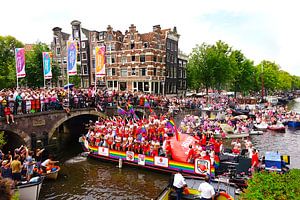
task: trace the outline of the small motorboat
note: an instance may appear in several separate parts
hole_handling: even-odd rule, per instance
[[[255,129],[259,130],[260,131],[266,131],[268,128],[268,124],[266,123],[261,123],[259,124],[254,124]]]
[[[249,135],[262,135],[263,133],[263,131],[259,130],[255,131],[257,130],[251,130],[249,133]]]
[[[268,129],[276,132],[285,132],[285,126],[281,123],[276,123],[278,124],[268,126]]]
[[[226,182],[214,180],[210,184],[215,188],[216,192],[216,195],[214,199],[219,200],[234,200],[234,196],[236,195],[237,189],[233,186],[228,183],[230,182]],[[205,181],[198,178],[200,177],[194,178],[185,177],[185,180],[187,184],[187,189],[184,190],[182,197],[182,199],[200,199],[200,191],[198,191],[199,185]],[[171,184],[165,188],[159,195],[156,199],[159,200],[163,200],[176,199],[176,193],[174,189],[170,186]]]
[[[22,200],[37,200],[39,199],[40,189],[41,189],[44,178],[43,176],[40,176],[32,178],[29,182],[28,182],[17,185],[15,189],[14,188],[14,192],[18,192],[19,194],[19,199]]]
[[[60,167],[58,166],[53,167],[50,171],[49,169],[47,172],[48,173],[44,173],[41,175],[45,176],[46,179],[52,180],[56,180],[58,176],[59,170],[60,172]]]
[[[288,127],[295,128],[300,128],[300,121],[288,121],[287,123]]]

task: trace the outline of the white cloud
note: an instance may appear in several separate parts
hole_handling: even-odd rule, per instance
[[[112,25],[114,29],[118,29],[124,32],[133,22],[141,33],[151,31],[153,25],[160,24],[164,28],[171,28],[177,25],[177,29],[181,36],[180,43],[180,48],[186,52],[189,53],[196,44],[201,44],[202,42],[213,43],[218,40],[223,40],[237,49],[241,49],[248,58],[254,59],[256,64],[265,59],[272,60],[279,64],[285,70],[293,74],[300,75],[300,61],[297,57],[298,48],[300,44],[299,36],[300,32],[297,21],[300,17],[297,0],[288,0],[284,1],[270,0],[195,0],[185,1],[173,0],[161,1],[157,0],[147,1],[141,1],[135,0],[127,2],[122,0],[114,1],[99,1],[95,0],[83,1],[76,0],[72,1],[53,0],[48,2],[43,2],[36,0],[30,0],[24,1],[19,0],[15,1],[7,1],[1,2],[0,23],[0,35],[13,35],[18,39],[26,43],[32,43],[38,40],[49,43],[52,39],[52,28],[56,26],[62,27],[64,32],[70,32],[71,28],[70,23],[74,18],[80,20],[85,28],[99,30],[105,30],[108,24]]]

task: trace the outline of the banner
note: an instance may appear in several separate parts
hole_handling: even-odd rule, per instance
[[[96,46],[95,49],[95,68],[96,76],[97,78],[102,77],[105,75],[105,46],[100,46],[102,47]]]
[[[169,165],[168,158],[164,157],[159,157],[155,156],[154,159],[154,165],[162,167],[166,167],[166,169]]]
[[[98,154],[104,156],[109,156],[109,149],[104,147],[99,147],[98,150]]]
[[[126,151],[126,160],[130,161],[134,161],[134,152],[130,151]]]
[[[42,52],[43,58],[43,64],[44,78],[47,79],[51,79],[52,77],[52,72],[51,68],[52,62],[52,53],[50,52]]]
[[[138,165],[145,165],[145,155],[141,154],[138,154]]]
[[[16,68],[17,74],[17,78],[21,78],[26,76],[25,69],[25,52],[24,48],[16,48],[15,51]]]
[[[206,160],[196,159],[194,165],[195,163],[194,169],[195,167],[195,173],[205,175],[209,175],[210,173],[210,162]]]
[[[68,41],[67,44],[67,64],[68,74],[69,76],[74,75],[78,74],[77,73],[77,64],[76,66],[77,58],[77,46],[76,41]]]

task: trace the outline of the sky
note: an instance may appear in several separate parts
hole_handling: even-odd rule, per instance
[[[88,0],[84,1],[74,0],[54,0],[48,1],[30,0],[1,1],[0,14],[0,36],[11,35],[24,43],[33,43],[39,41],[49,44],[53,40],[52,29],[57,26],[62,28],[64,32],[71,33],[71,27],[70,22],[75,19],[81,21],[84,28],[99,31],[106,30],[107,25],[111,25],[115,30],[126,31],[131,24],[135,24],[139,33],[152,32],[152,26],[160,24],[163,29],[176,27],[180,35],[179,48],[188,55],[196,45],[204,43],[213,44],[218,40],[222,40],[234,48],[243,52],[246,57],[252,60],[257,64],[264,60],[268,60],[277,63],[281,68],[291,74],[300,76],[300,59],[299,55],[300,39],[300,28],[299,24],[300,14],[299,9],[300,1],[294,0],[188,0],[115,0]]]

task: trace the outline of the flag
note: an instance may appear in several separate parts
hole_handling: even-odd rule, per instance
[[[118,105],[117,110],[118,114],[121,115],[125,115],[126,113],[126,111],[120,107]]]
[[[26,76],[25,69],[25,52],[24,48],[16,48],[15,50],[15,54],[16,66],[17,78],[21,78]]]
[[[50,52],[42,52],[43,58],[43,64],[44,78],[47,79],[51,79],[52,77],[52,72],[51,68],[52,60],[52,53]]]
[[[133,107],[129,102],[127,105],[127,109],[130,114],[134,114],[135,112]]]
[[[146,108],[150,108],[150,105],[147,99],[148,98],[145,98],[144,103],[144,107]]]
[[[77,73],[77,46],[76,41],[67,41],[67,64],[68,74],[69,76],[78,74]]]
[[[220,160],[218,155],[215,155],[214,158],[214,167],[217,168],[220,166]]]
[[[171,119],[167,121],[166,126],[167,128],[174,129],[175,125],[175,123],[173,119]]]
[[[96,46],[95,49],[95,69],[96,77],[103,77],[105,74],[105,46],[100,46],[102,47]]]
[[[178,131],[175,125],[175,137],[177,141],[180,141],[180,136]]]
[[[146,126],[142,126],[141,131],[140,129],[140,133],[146,133],[147,131],[145,127]]]

